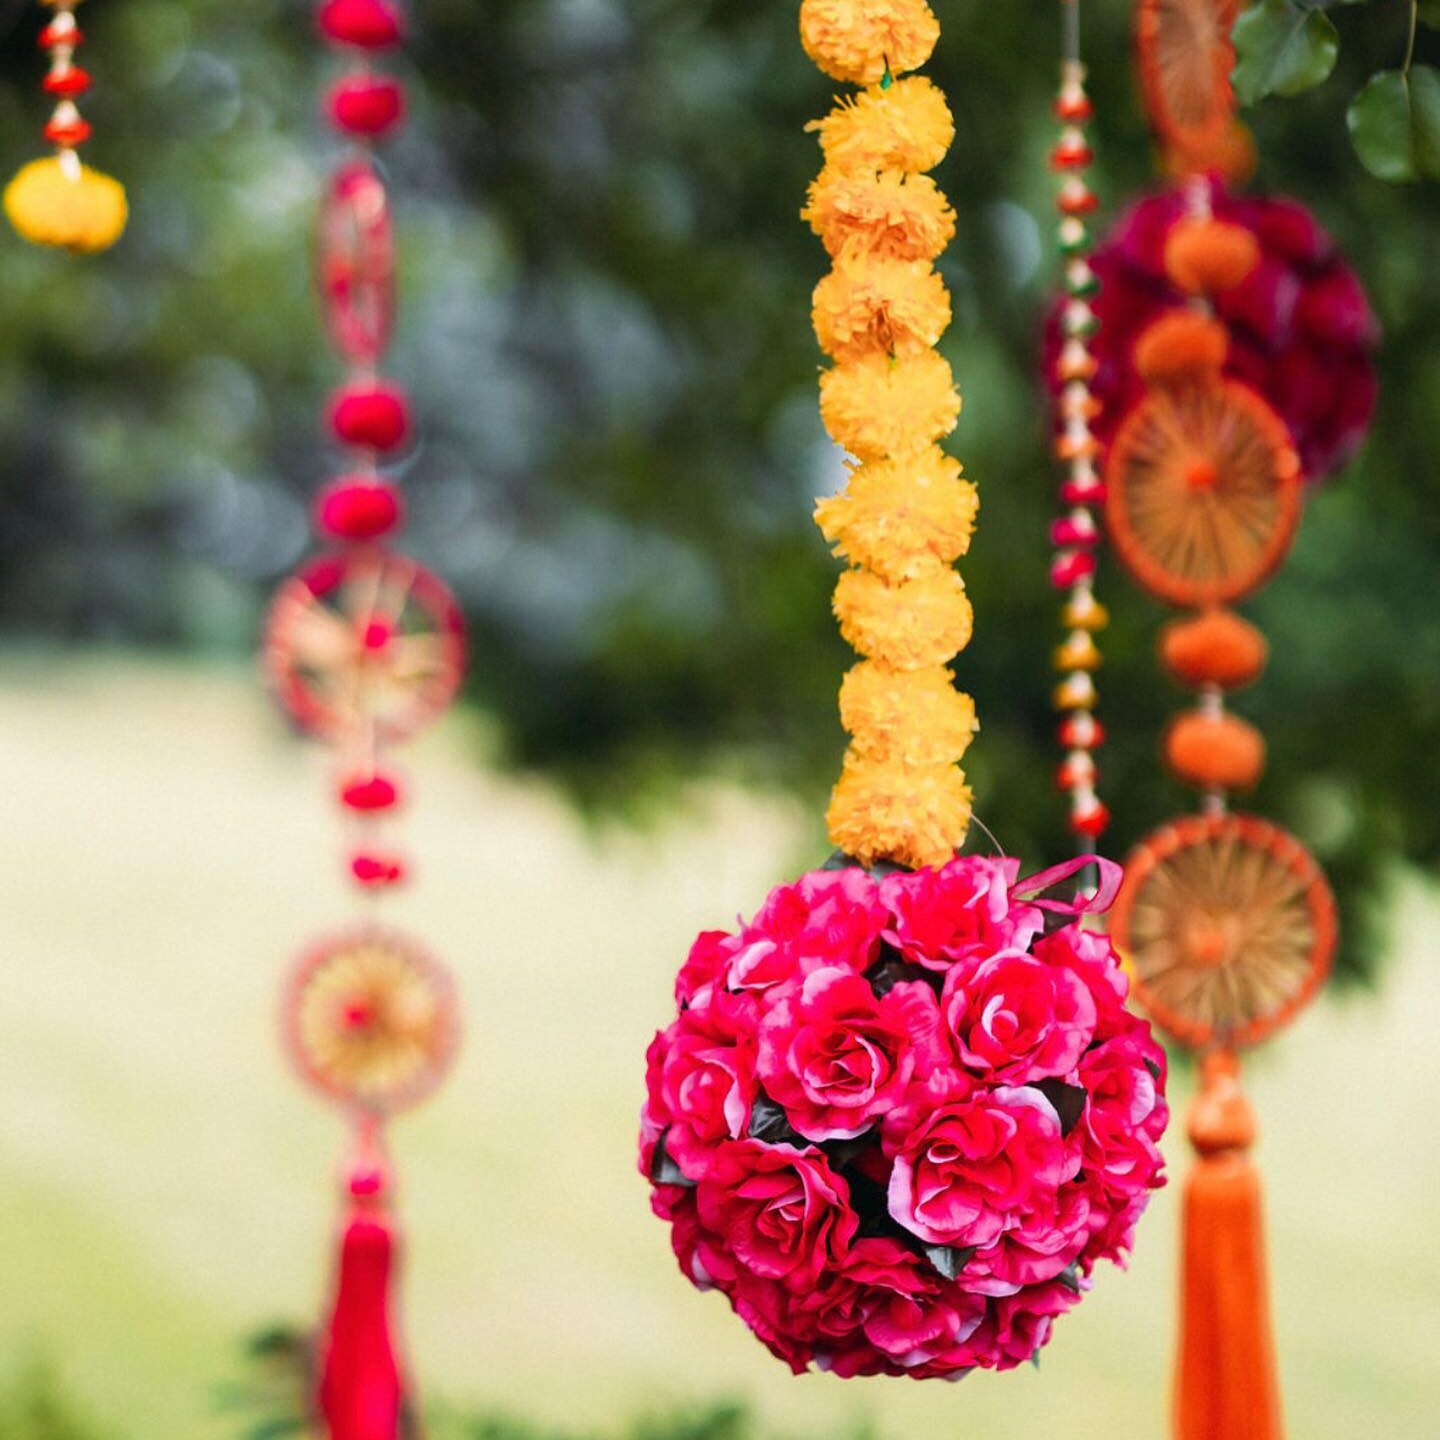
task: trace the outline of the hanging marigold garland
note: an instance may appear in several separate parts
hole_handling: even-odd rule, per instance
[[[82,163],[77,149],[91,137],[92,128],[79,111],[77,101],[92,87],[91,75],[74,60],[83,37],[74,13],[81,0],[40,0],[52,15],[38,36],[50,64],[41,88],[56,103],[43,133],[54,154],[25,164],[4,190],[4,209],[16,231],[30,242],[88,254],[107,249],[120,238],[129,216],[124,187],[111,177]]]
[[[403,116],[403,92],[395,78],[375,71],[372,58],[401,44],[404,12],[390,0],[324,0],[317,11],[320,30],[346,64],[325,98],[328,119],[352,146],[326,187],[320,210],[317,279],[328,334],[350,373],[325,406],[328,433],[347,458],[341,475],[317,498],[315,528],[332,549],[309,562],[279,588],[267,622],[263,655],[274,696],[301,730],[328,743],[336,756],[336,798],[346,819],[348,875],[361,891],[376,900],[407,879],[407,865],[385,836],[405,797],[387,752],[439,717],[456,693],[465,661],[460,608],[441,581],[388,543],[403,520],[403,502],[382,468],[404,451],[412,435],[412,413],[404,390],[376,373],[390,342],[394,316],[395,253],[387,187],[371,155],[371,144],[391,132]],[[346,1204],[333,1306],[320,1349],[315,1404],[329,1440],[398,1440],[411,1396],[398,1356],[391,1305],[397,1231],[387,1209],[390,1179],[381,1136],[386,1119],[426,1098],[452,1061],[458,1033],[456,997],[448,973],[412,939],[371,919],[313,945],[290,975],[281,1012],[285,1041],[300,1075],[347,1113],[354,1135],[344,1174]]]
[[[850,743],[828,815],[837,854],[827,866],[777,890],[738,932],[700,935],[676,981],[677,1017],[650,1046],[639,1161],[686,1278],[724,1293],[758,1338],[795,1370],[949,1378],[1030,1360],[1089,1286],[1098,1261],[1120,1259],[1163,1168],[1157,1144],[1166,1122],[1163,1051],[1125,1006],[1126,980],[1108,938],[1081,922],[1112,902],[1119,870],[1102,860],[1090,898],[1065,903],[1046,894],[1091,863],[1083,858],[1022,882],[1018,861],[955,855],[970,823],[970,793],[957,763],[976,730],[973,702],[954,689],[950,660],[970,641],[972,611],[953,563],[968,549],[977,506],[976,489],[940,446],[961,409],[949,364],[933,349],[950,318],[949,298],[932,265],[954,233],[954,212],[928,175],[949,149],[954,124],[940,91],[912,71],[929,59],[939,28],[924,0],[803,0],[799,24],[806,51],[829,76],[864,86],[815,125],[826,162],[802,212],[833,259],[814,296],[814,330],[834,364],[820,376],[821,413],[830,435],[854,457],[845,491],[816,507],[820,530],[849,565],[835,589],[841,631],[863,658],[846,676],[839,701]]]
[[[1173,775],[1202,792],[1202,813],[1164,824],[1135,847],[1109,924],[1132,969],[1137,997],[1160,1026],[1203,1057],[1200,1089],[1187,1126],[1198,1160],[1186,1182],[1181,1332],[1173,1431],[1178,1440],[1234,1435],[1279,1440],[1283,1427],[1268,1302],[1258,1174],[1249,1160],[1256,1122],[1239,1084],[1238,1051],[1276,1034],[1314,994],[1328,971],[1336,941],[1335,905],[1322,872],[1300,842],[1264,819],[1229,812],[1230,794],[1254,787],[1264,770],[1265,744],[1257,728],[1227,710],[1226,695],[1260,677],[1268,652],[1261,632],[1229,607],[1265,583],[1287,554],[1299,523],[1304,491],[1303,461],[1279,403],[1235,375],[1226,300],[1254,284],[1276,232],[1216,211],[1223,192],[1209,170],[1236,167],[1245,156],[1229,88],[1231,7],[1222,0],[1138,0],[1137,31],[1145,94],[1179,186],[1156,242],[1169,302],[1146,301],[1144,322],[1130,327],[1128,358],[1138,386],[1129,407],[1112,425],[1105,467],[1107,525],[1116,554],[1146,590],[1194,613],[1169,625],[1161,636],[1160,657],[1173,679],[1198,691],[1198,704],[1167,727],[1162,751]]]
[[[1094,676],[1102,661],[1095,636],[1108,625],[1108,612],[1093,595],[1100,530],[1095,511],[1106,495],[1097,464],[1101,448],[1090,426],[1098,408],[1090,386],[1097,366],[1090,346],[1099,325],[1092,303],[1100,287],[1090,262],[1090,220],[1098,201],[1084,178],[1094,156],[1084,128],[1093,115],[1080,54],[1080,0],[1061,0],[1064,38],[1060,85],[1053,110],[1062,127],[1051,153],[1051,166],[1061,177],[1055,204],[1060,215],[1057,238],[1063,262],[1064,297],[1058,315],[1060,343],[1054,354],[1051,376],[1057,396],[1055,454],[1064,469],[1059,498],[1065,511],[1051,525],[1051,540],[1056,552],[1050,570],[1052,585],[1066,596],[1060,618],[1067,635],[1052,657],[1059,677],[1052,700],[1060,716],[1059,739],[1064,755],[1055,779],[1069,799],[1069,823],[1081,852],[1092,851],[1109,824],[1109,810],[1098,797],[1095,753],[1105,735],[1095,713],[1099,698]]]

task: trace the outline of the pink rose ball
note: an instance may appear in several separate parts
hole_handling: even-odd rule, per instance
[[[1006,1369],[1031,1358],[1048,1341],[1053,1323],[1087,1291],[1098,1260],[1123,1261],[1150,1193],[1164,1183],[1158,1143],[1167,1122],[1164,1056],[1145,1022],[1125,1010],[1127,981],[1107,937],[1081,923],[1084,907],[1044,898],[1045,877],[1021,882],[1016,861],[961,857],[940,868],[875,876],[851,864],[812,873],[774,891],[749,925],[699,936],[676,980],[677,1017],[650,1045],[639,1160],[683,1273],[700,1289],[719,1289],[758,1338],[798,1373],[812,1366],[843,1376],[882,1374],[956,1378],[977,1367]]]
[[[1229,331],[1231,344],[1225,372],[1255,388],[1288,424],[1308,479],[1318,481],[1342,466],[1362,443],[1373,416],[1378,392],[1373,357],[1379,338],[1378,324],[1358,278],[1307,209],[1294,200],[1230,194],[1217,180],[1210,185],[1214,214],[1251,231],[1259,241],[1261,259],[1254,273],[1236,289],[1216,298],[1216,312]],[[1167,234],[1187,208],[1183,193],[1173,189],[1141,200],[1124,212],[1090,259],[1101,288],[1092,303],[1100,328],[1089,344],[1098,366],[1091,388],[1101,407],[1091,429],[1104,445],[1145,389],[1131,362],[1134,340],[1163,311],[1185,301],[1164,275],[1163,254]],[[1047,320],[1044,365],[1046,384],[1056,393],[1059,304]]]

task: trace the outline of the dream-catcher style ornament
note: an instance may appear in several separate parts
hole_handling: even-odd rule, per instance
[[[1144,94],[1180,185],[1174,195],[1136,210],[1116,245],[1116,274],[1147,226],[1162,280],[1137,307],[1122,282],[1104,292],[1116,311],[1107,394],[1126,397],[1122,413],[1104,416],[1106,517],[1113,550],[1144,589],[1190,613],[1166,626],[1160,656],[1172,679],[1197,691],[1197,704],[1170,723],[1162,747],[1168,769],[1202,796],[1200,813],[1164,824],[1134,847],[1110,921],[1111,935],[1132,970],[1136,998],[1161,1028],[1201,1057],[1201,1084],[1187,1122],[1196,1157],[1184,1195],[1181,1329],[1173,1431],[1178,1440],[1281,1440],[1283,1425],[1268,1300],[1259,1178],[1249,1158],[1257,1125],[1239,1082],[1239,1053],[1287,1025],[1324,982],[1337,939],[1335,901],[1318,865],[1299,841],[1268,821],[1229,810],[1230,796],[1253,788],[1263,772],[1266,745],[1258,729],[1227,709],[1226,696],[1260,678],[1268,656],[1262,633],[1231,608],[1267,581],[1288,552],[1301,517],[1306,469],[1291,394],[1265,383],[1277,374],[1236,358],[1255,299],[1265,291],[1270,252],[1318,230],[1288,201],[1247,212],[1226,195],[1214,173],[1241,153],[1229,88],[1231,6],[1199,1],[1139,0],[1137,26]],[[1344,439],[1312,427],[1305,434],[1316,463],[1330,462]],[[1304,291],[1297,287],[1287,298],[1307,324]],[[1289,374],[1324,360],[1308,354]]]
[[[91,136],[91,126],[80,113],[77,102],[91,87],[91,75],[74,60],[83,37],[74,14],[81,0],[39,0],[51,14],[38,39],[50,65],[41,87],[55,106],[42,134],[54,153],[25,164],[4,190],[4,208],[14,228],[28,241],[84,253],[101,251],[116,243],[125,228],[128,212],[125,190],[117,180],[80,162],[78,150]]]
[[[1233,0],[1150,0],[1136,7],[1137,56],[1147,109],[1174,186],[1131,205],[1097,247],[1091,261],[1100,289],[1094,305],[1098,331],[1091,348],[1095,364],[1093,434],[1106,448],[1147,387],[1135,364],[1136,341],[1152,322],[1187,298],[1166,269],[1166,246],[1198,202],[1214,218],[1245,233],[1256,258],[1240,281],[1211,295],[1215,313],[1229,334],[1222,373],[1257,391],[1286,424],[1308,482],[1314,483],[1341,468],[1362,442],[1374,413],[1377,389],[1373,358],[1379,329],[1360,282],[1306,207],[1291,199],[1242,194],[1233,187],[1253,169],[1254,148],[1237,117],[1229,77],[1235,59],[1229,36],[1237,7]],[[1049,326],[1048,376],[1063,340],[1058,309]]]
[[[461,611],[443,582],[388,543],[404,519],[401,497],[383,470],[411,441],[412,417],[404,390],[376,374],[390,341],[395,305],[395,253],[387,189],[369,149],[404,113],[398,82],[372,70],[371,58],[401,43],[402,11],[388,0],[328,0],[318,8],[321,31],[347,63],[326,101],[329,118],[354,149],[333,175],[323,197],[318,228],[317,283],[328,334],[350,372],[325,409],[328,432],[347,457],[341,476],[318,497],[313,520],[330,549],[283,582],[272,604],[262,654],[274,696],[300,730],[328,744],[336,758],[336,795],[347,822],[349,874],[361,890],[379,897],[407,878],[407,866],[385,836],[403,797],[388,752],[438,718],[456,695],[466,649]],[[332,1312],[319,1350],[314,1404],[329,1440],[396,1440],[409,1433],[410,1391],[400,1362],[391,1307],[398,1236],[389,1211],[390,1171],[383,1147],[384,1122],[428,1097],[450,1067],[458,1037],[458,1006],[449,975],[417,942],[371,918],[314,946],[298,963],[285,991],[281,1020],[286,1046],[300,1075],[347,1116],[354,1134],[343,1177],[346,1203]]]
[[[1098,697],[1095,674],[1103,661],[1096,637],[1108,624],[1108,613],[1093,594],[1101,529],[1095,514],[1106,496],[1098,468],[1100,446],[1091,425],[1099,407],[1090,386],[1097,366],[1090,346],[1099,326],[1093,303],[1100,286],[1091,263],[1090,220],[1098,201],[1084,178],[1094,158],[1085,128],[1093,113],[1080,52],[1080,0],[1061,0],[1063,36],[1060,83],[1053,110],[1062,128],[1050,156],[1052,168],[1061,178],[1056,200],[1064,295],[1057,317],[1059,341],[1052,358],[1051,377],[1056,392],[1054,454],[1064,469],[1059,498],[1064,511],[1052,522],[1051,539],[1055,552],[1050,571],[1052,586],[1065,597],[1060,616],[1066,635],[1052,657],[1059,678],[1053,694],[1063,758],[1055,780],[1069,800],[1069,823],[1080,853],[1093,852],[1111,817],[1097,793],[1098,771],[1094,756],[1105,735],[1096,715]]]
[[[842,684],[839,710],[851,740],[827,818],[838,852],[825,867],[778,888],[738,931],[701,934],[676,979],[677,1017],[650,1046],[639,1160],[685,1276],[701,1289],[719,1289],[760,1340],[795,1370],[956,1378],[977,1367],[1007,1369],[1035,1356],[1059,1317],[1088,1291],[1098,1261],[1120,1259],[1163,1168],[1157,1144],[1166,1122],[1164,1057],[1145,1022],[1124,1009],[1127,981],[1108,938],[1081,921],[1108,908],[1119,880],[1116,866],[1083,858],[1023,881],[1018,860],[956,855],[970,824],[970,793],[957,763],[976,731],[973,703],[954,689],[951,659],[970,639],[972,612],[954,562],[969,548],[977,491],[939,444],[956,424],[960,402],[948,363],[933,348],[951,319],[949,297],[933,266],[953,235],[954,212],[930,176],[953,140],[953,120],[940,90],[917,74],[937,43],[938,24],[924,0],[804,0],[799,23],[805,50],[829,77],[863,87],[815,125],[825,162],[803,213],[834,262],[814,292],[813,325],[831,365],[820,377],[822,418],[832,438],[853,456],[846,490],[816,507],[819,528],[848,564],[834,595],[841,631],[862,657]],[[1049,893],[1094,862],[1101,882],[1084,900],[1058,900]]]

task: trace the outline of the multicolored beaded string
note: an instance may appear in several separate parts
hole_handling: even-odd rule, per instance
[[[372,156],[372,144],[392,132],[404,117],[404,89],[374,63],[404,39],[404,13],[392,0],[324,0],[318,10],[319,29],[345,66],[326,94],[325,114],[351,147],[332,175],[321,202],[316,276],[327,332],[348,373],[325,407],[327,429],[345,458],[340,475],[317,497],[315,530],[331,547],[283,583],[271,608],[263,656],[275,697],[301,730],[328,742],[337,760],[336,794],[346,820],[348,873],[353,883],[374,902],[407,878],[408,866],[384,833],[403,801],[403,787],[388,761],[389,750],[438,718],[455,696],[464,670],[465,644],[461,611],[443,582],[388,543],[405,518],[403,500],[385,470],[411,443],[413,416],[405,390],[378,374],[392,335],[395,312],[395,247],[387,188]],[[409,1390],[397,1364],[389,1302],[395,1231],[387,1210],[389,1174],[381,1132],[386,1119],[429,1095],[452,1061],[458,1033],[457,1007],[450,975],[407,935],[379,925],[372,912],[364,921],[311,946],[288,979],[282,1016],[285,1040],[302,1077],[345,1110],[354,1130],[344,1181],[347,1209],[334,1308],[322,1346],[317,1407],[332,1438],[358,1434],[398,1434]]]
[[[1104,503],[1105,490],[1097,468],[1100,447],[1089,426],[1097,408],[1089,386],[1097,365],[1088,345],[1099,324],[1090,302],[1099,286],[1088,259],[1092,242],[1088,220],[1098,203],[1084,176],[1094,157],[1085,129],[1094,112],[1085,88],[1085,68],[1080,58],[1079,0],[1060,0],[1064,34],[1060,86],[1053,110],[1062,127],[1051,153],[1051,166],[1061,178],[1055,203],[1060,216],[1057,232],[1066,298],[1060,316],[1062,343],[1055,363],[1059,394],[1055,455],[1065,469],[1059,495],[1064,511],[1051,525],[1051,540],[1056,552],[1050,569],[1052,585],[1066,596],[1060,616],[1067,635],[1054,652],[1053,663],[1060,676],[1052,697],[1061,718],[1058,737],[1065,753],[1057,774],[1057,786],[1069,796],[1069,822],[1081,851],[1092,852],[1109,822],[1109,812],[1096,793],[1098,773],[1093,754],[1105,737],[1095,714],[1098,697],[1094,676],[1102,658],[1094,635],[1108,623],[1108,614],[1092,593],[1100,531],[1094,508]]]

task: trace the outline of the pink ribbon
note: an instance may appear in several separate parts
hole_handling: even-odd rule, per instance
[[[1075,917],[1091,914],[1103,914],[1112,906],[1124,879],[1124,869],[1116,862],[1097,856],[1080,855],[1017,882],[1013,892],[1018,898],[1024,899],[1049,912]],[[1079,896],[1069,901],[1053,898],[1039,898],[1041,893],[1072,879],[1093,864],[1097,873],[1097,884],[1093,894]]]

